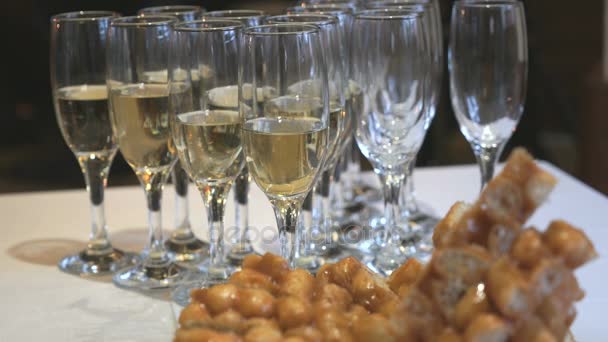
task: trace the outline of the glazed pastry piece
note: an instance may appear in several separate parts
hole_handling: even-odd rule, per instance
[[[315,276],[304,270],[290,270],[286,261],[276,255],[250,256],[245,258],[242,270],[232,275],[228,283],[191,292],[192,303],[183,309],[174,341],[276,341],[299,342],[346,341],[363,342],[394,341],[482,342],[523,341],[544,342],[563,341],[576,315],[575,303],[584,297],[573,271],[598,256],[592,243],[581,230],[563,221],[553,221],[545,231],[525,227],[526,221],[548,196],[556,180],[537,166],[525,151],[517,149],[509,158],[502,172],[488,184],[476,202],[470,205],[462,202],[455,204],[436,228],[433,238],[436,248],[427,266],[411,259],[394,271],[387,280],[379,277],[354,258],[346,258],[334,264],[323,265]]]

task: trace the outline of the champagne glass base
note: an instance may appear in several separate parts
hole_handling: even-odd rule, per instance
[[[207,281],[206,277],[203,273],[197,272],[189,273],[182,282],[172,290],[171,295],[172,301],[183,307],[187,306],[190,302],[191,298],[190,295],[193,290],[198,289],[205,288],[210,286]]]
[[[255,254],[260,255],[254,249],[250,243],[238,243],[232,246],[226,257],[227,261],[234,267],[240,267],[244,258],[249,255]]]
[[[309,255],[307,256],[298,257],[294,259],[294,267],[299,268],[306,270],[312,274],[315,275],[319,268],[325,264],[327,260],[319,256],[313,255]]]
[[[208,258],[209,252],[209,244],[193,236],[188,239],[170,238],[165,242],[165,246],[172,259],[179,263],[197,264]]]
[[[377,255],[371,262],[374,270],[380,274],[387,277],[391,275],[393,271],[403,265],[408,259],[417,257],[416,249],[412,246],[404,246],[402,245],[394,251],[388,251],[386,248],[388,247],[383,247],[383,253]]]
[[[59,261],[58,265],[59,269],[67,273],[80,276],[93,275],[106,275],[114,273],[121,269],[131,266],[137,263],[139,259],[137,255],[132,253],[127,253],[117,249],[111,249],[113,250],[109,253],[99,255],[91,253],[85,250],[75,255],[68,256]]]
[[[151,290],[166,289],[180,284],[185,274],[187,269],[173,262],[168,262],[163,265],[153,266],[144,266],[141,262],[132,268],[122,270],[114,274],[113,281],[116,286],[123,288],[135,290]]]

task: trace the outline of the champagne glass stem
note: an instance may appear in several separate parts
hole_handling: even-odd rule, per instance
[[[296,258],[303,254],[308,256],[311,252],[315,252],[318,245],[316,238],[318,238],[318,231],[315,231],[313,224],[312,203],[313,191],[310,191],[307,195],[303,203],[300,217],[301,226],[298,232],[297,232],[301,238],[299,240],[300,244],[297,244],[299,250],[296,251]]]
[[[176,195],[175,206],[175,237],[187,237],[192,235],[189,217],[188,191],[189,179],[179,162],[173,167],[172,177],[175,188]]]
[[[401,236],[399,227],[397,225],[397,218],[399,214],[399,198],[401,186],[405,177],[405,172],[398,174],[380,174],[383,185],[385,212],[385,230],[383,234],[379,252],[374,260],[374,264],[379,271],[388,276],[405,260],[402,259],[407,258],[401,246]],[[406,231],[410,231],[409,223],[405,223],[409,226]]]
[[[104,206],[104,192],[109,174],[110,166],[116,152],[112,152],[109,157],[105,158],[84,156],[78,158],[85,179],[87,192],[91,203],[91,215],[92,221],[91,232],[87,248],[87,253],[100,254],[110,253],[112,248],[107,236],[107,230]]]
[[[329,200],[330,172],[327,170],[322,172],[322,174],[317,184],[314,189],[313,203],[313,207],[312,211],[313,215],[313,225],[320,228],[323,233],[326,233],[325,225],[327,216],[329,213],[328,206],[326,202]]]
[[[235,182],[235,217],[236,227],[235,236],[239,239],[237,242],[238,252],[242,254],[246,254],[253,251],[249,237],[248,206],[249,184],[249,175],[247,170],[243,169],[241,173],[237,178]]]
[[[209,227],[210,255],[210,265],[209,269],[210,273],[219,272],[218,277],[226,277],[228,276],[224,259],[224,226],[223,221],[226,198],[232,184],[230,181],[219,185],[198,184],[201,192],[204,204],[207,210],[208,223]],[[217,274],[209,274],[214,277]]]
[[[383,182],[384,204],[384,211],[386,223],[383,246],[391,245],[395,241],[400,241],[400,237],[399,230],[396,224],[399,213],[399,199],[400,189],[405,179],[404,175],[398,175],[387,174],[379,176]]]
[[[473,145],[473,149],[474,153],[481,171],[481,187],[480,191],[482,191],[490,180],[491,180],[494,174],[494,170],[499,157],[503,149],[505,144],[502,143],[494,146],[484,147],[478,144]]]
[[[333,208],[340,209],[344,207],[343,188],[341,181],[341,175],[342,173],[341,168],[340,161],[338,161],[336,167],[334,167],[334,173],[333,180],[330,185],[330,201]]]
[[[148,255],[143,265],[152,267],[164,265],[168,260],[164,246],[163,241],[161,205],[163,187],[168,173],[155,173],[153,174],[139,174],[140,181],[143,185],[146,197],[148,209],[149,233],[146,250]]]
[[[415,158],[410,164],[407,169],[407,174],[404,183],[405,195],[403,199],[404,201],[403,205],[404,209],[408,211],[408,214],[415,213],[419,211],[418,204],[416,200],[416,196],[415,191],[413,175],[416,162]]]
[[[290,265],[294,265],[296,249],[296,240],[294,236],[296,231],[300,212],[304,198],[297,199],[292,199],[272,200],[274,210],[277,222],[280,246],[280,256],[288,260]]]

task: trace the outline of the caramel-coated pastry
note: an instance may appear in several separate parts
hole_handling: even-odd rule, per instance
[[[531,228],[523,229],[526,221],[546,198],[555,185],[555,178],[539,168],[524,150],[516,149],[509,158],[502,172],[489,182],[478,200],[472,204],[456,203],[437,226],[433,238],[435,249],[429,263],[425,266],[412,259],[394,271],[388,279],[381,278],[356,259],[350,257],[333,264],[324,264],[314,276],[304,270],[290,270],[286,260],[271,254],[245,257],[242,270],[232,275],[227,284],[191,291],[192,302],[181,311],[175,341],[304,342],[348,341],[361,342],[399,341],[426,342],[462,342],[477,341],[552,342],[563,341],[577,313],[575,303],[583,298],[584,294],[575,277],[574,270],[597,256],[597,252],[584,232],[563,221],[553,221],[545,232]]]
[[[588,238],[582,231],[563,221],[559,220],[551,222],[543,236],[546,244],[555,254],[563,258],[566,265],[571,268],[576,268],[597,257],[597,253],[591,242]]]

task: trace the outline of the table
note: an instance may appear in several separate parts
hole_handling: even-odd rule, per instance
[[[115,288],[109,279],[84,279],[59,272],[56,263],[61,257],[82,247],[88,234],[89,211],[86,194],[83,190],[0,195],[0,216],[3,220],[0,243],[0,341],[171,341],[179,307],[165,300]],[[532,218],[530,223],[543,229],[551,219],[563,218],[584,229],[593,240],[600,255],[608,256],[608,199],[604,196],[546,162],[541,165],[558,177],[559,183],[549,200]],[[416,185],[419,199],[430,204],[442,216],[456,200],[471,201],[476,198],[479,185],[479,173],[475,165],[449,167],[421,168],[416,173]],[[120,248],[137,251],[142,248],[146,234],[146,213],[143,191],[137,187],[110,187],[106,196],[106,210],[112,241]],[[608,331],[603,310],[608,301],[608,260],[602,257],[578,271],[579,280],[588,295],[577,307],[579,314],[572,330],[579,341],[603,341]],[[275,222],[270,205],[260,190],[253,185],[250,202],[251,224],[258,227],[275,227]],[[206,218],[198,193],[193,187],[190,196],[191,216],[195,232],[204,236],[203,229]],[[169,186],[163,199],[165,228],[171,226],[173,206],[173,191]],[[226,214],[226,226],[233,225],[233,207],[230,199]],[[362,176],[371,181],[376,181],[372,174]]]

